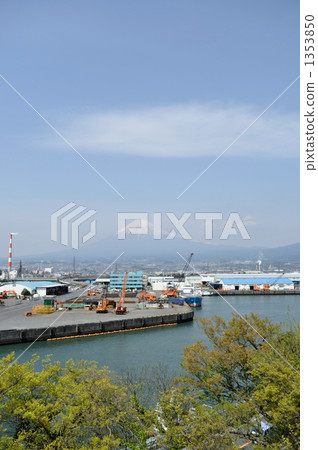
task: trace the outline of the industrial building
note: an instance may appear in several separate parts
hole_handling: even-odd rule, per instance
[[[129,272],[128,275],[127,281],[127,285],[126,289],[128,290],[143,289],[145,282],[142,270],[137,272]],[[120,289],[122,288],[125,275],[125,273],[121,273],[119,274],[110,274],[110,279],[109,288],[112,289]]]
[[[299,289],[300,281],[300,277],[299,273],[268,273],[264,274],[260,273],[231,274],[227,273],[214,274],[205,274],[189,275],[185,277],[185,282],[180,282],[172,277],[166,276],[158,276],[154,277],[150,276],[148,280],[153,290],[162,290],[166,288],[169,283],[175,284],[180,289],[182,289],[185,283],[196,284],[201,283],[203,289],[213,287],[214,289],[233,290],[253,290],[262,289],[279,290]]]
[[[259,278],[223,278],[214,282],[216,283],[211,283],[214,289],[233,290],[253,290],[264,289],[277,290],[281,289],[285,290],[290,289],[294,289],[294,282],[288,278],[267,278],[263,277]]]
[[[60,295],[68,293],[68,285],[64,284],[56,283],[48,281],[34,281],[30,282],[26,281],[15,281],[17,282],[7,283],[0,286],[0,295],[4,291],[14,291],[18,297],[20,296],[24,289],[28,290],[32,295],[37,294],[43,297],[47,295]]]

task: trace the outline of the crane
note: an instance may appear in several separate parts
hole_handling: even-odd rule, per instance
[[[193,253],[190,253],[190,254],[187,261],[186,262],[179,277],[180,279],[184,279],[185,277],[185,275],[190,265],[193,255]]]
[[[124,304],[125,297],[126,291],[127,282],[128,276],[128,272],[126,272],[124,277],[123,284],[121,292],[121,297],[119,302],[115,310],[115,314],[126,314],[127,312],[127,308],[123,306]]]

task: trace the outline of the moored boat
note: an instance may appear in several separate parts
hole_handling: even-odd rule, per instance
[[[197,307],[201,307],[202,305],[202,297],[184,297],[183,299],[185,303],[186,303],[190,306],[194,308]]]

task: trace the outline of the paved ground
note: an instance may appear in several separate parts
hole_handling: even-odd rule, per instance
[[[76,311],[57,311],[51,314],[30,316],[26,317],[24,313],[29,310],[34,306],[40,304],[44,304],[42,299],[37,301],[24,301],[20,304],[11,306],[0,306],[0,330],[35,328],[41,328],[50,326],[54,322],[53,326],[60,325],[66,325],[93,322],[101,322],[113,320],[121,320],[124,318],[133,318],[160,315],[182,313],[191,311],[191,308],[187,306],[177,306],[161,309],[136,309],[136,304],[125,304],[128,310],[127,315],[116,315],[111,312],[104,314],[98,314],[94,311],[86,311],[82,310]]]

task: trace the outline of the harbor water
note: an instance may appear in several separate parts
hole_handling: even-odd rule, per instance
[[[114,333],[106,335],[49,341],[34,342],[30,347],[30,343],[0,346],[0,355],[1,359],[13,350],[21,363],[31,359],[32,354],[38,354],[41,359],[50,354],[52,360],[57,360],[63,363],[69,359],[97,361],[100,366],[107,366],[112,370],[119,372],[131,367],[153,366],[161,363],[167,366],[174,373],[181,371],[180,363],[183,348],[203,338],[202,334],[197,322],[200,317],[205,317],[209,318],[217,315],[229,320],[234,312],[233,307],[241,314],[248,314],[253,313],[258,314],[262,317],[267,317],[276,323],[283,322],[289,319],[299,321],[300,295],[269,295],[263,296],[226,296],[223,300],[220,296],[202,297],[202,308],[195,309],[195,321],[182,324],[141,330]]]

